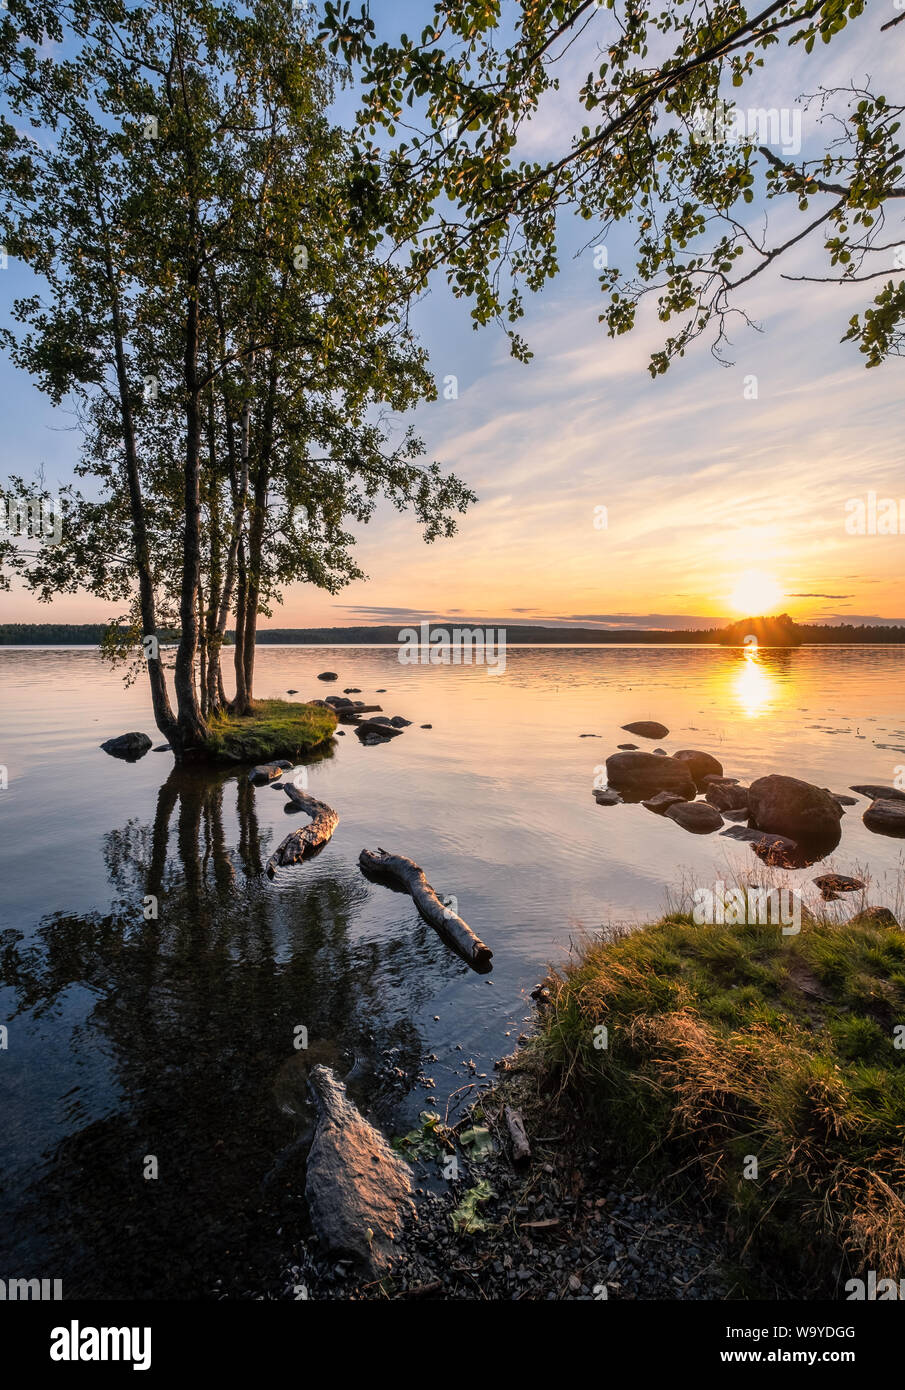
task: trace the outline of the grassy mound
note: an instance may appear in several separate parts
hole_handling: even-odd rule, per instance
[[[781,1260],[803,1297],[833,1290],[842,1263],[861,1278],[868,1269],[897,1279],[905,1266],[905,1051],[895,1026],[905,1022],[905,933],[865,912],[841,927],[807,917],[798,936],[783,937],[776,926],[699,926],[680,913],[614,942],[589,944],[567,972],[552,977],[538,1045],[545,1066],[595,1135],[644,1169],[692,1174],[727,1206],[730,1226],[764,1255]]]
[[[296,758],[324,743],[334,732],[337,720],[333,710],[317,705],[292,703],[280,700],[255,701],[253,713],[239,718],[225,713],[211,720],[211,736],[208,746],[212,758],[217,761],[249,763],[265,762],[277,758]]]

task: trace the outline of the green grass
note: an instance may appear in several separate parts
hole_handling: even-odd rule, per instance
[[[224,714],[211,720],[211,735],[208,746],[212,757],[217,761],[257,763],[279,758],[294,758],[324,743],[334,732],[337,721],[334,711],[317,705],[292,703],[280,700],[256,700],[252,715],[240,717]]]
[[[725,1205],[731,1227],[764,1257],[778,1261],[800,1291],[832,1293],[841,1264],[898,1278],[905,1269],[905,1052],[896,1047],[895,1026],[905,1022],[905,932],[856,918],[840,926],[805,914],[800,935],[786,937],[774,926],[697,926],[689,916],[677,914],[615,941],[587,943],[571,967],[551,980],[551,1002],[540,1023],[539,1061],[595,1142],[650,1174],[681,1173]],[[595,1025],[608,1027],[608,1048],[595,1048]],[[757,1159],[758,1177],[743,1176],[752,1155]]]

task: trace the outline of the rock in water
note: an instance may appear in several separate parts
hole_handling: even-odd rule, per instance
[[[875,833],[895,837],[905,837],[905,800],[876,799],[864,813],[862,818],[866,827]]]
[[[684,749],[676,752],[673,758],[687,763],[697,786],[699,790],[704,790],[706,777],[721,777],[723,773],[723,768],[720,762],[710,754],[699,750]]]
[[[672,791],[687,800],[693,800],[696,793],[693,777],[687,765],[672,759],[641,751],[625,751],[610,755],[606,761],[607,778],[609,785],[621,793],[624,800],[637,802],[663,791]]]
[[[135,761],[145,755],[152,745],[151,739],[143,733],[137,732],[131,732],[109,739],[100,745],[101,749],[111,756],[131,761]]]
[[[678,793],[667,791],[661,791],[651,798],[644,800],[641,804],[647,809],[657,814],[663,815],[669,807],[678,802],[685,802],[686,798]]]
[[[394,1153],[380,1132],[366,1121],[348,1097],[344,1086],[329,1067],[318,1065],[311,1069],[308,1082],[320,1116],[307,1161],[306,1194],[312,1225],[323,1247],[332,1254],[352,1256],[374,1277],[388,1269],[393,1257],[393,1244],[407,1212],[414,1213],[411,1172],[407,1164]]]
[[[283,770],[293,765],[285,760],[258,765],[251,769],[248,775],[248,781],[255,785],[264,785],[279,778]]]
[[[670,730],[664,725],[655,721],[638,721],[621,726],[627,732],[650,739],[661,739],[668,736]]]
[[[317,679],[324,681],[332,681],[338,679],[338,674],[330,671],[326,671],[318,674]]]
[[[860,784],[850,787],[850,789],[873,800],[879,799],[905,802],[905,791],[879,784]]]
[[[865,887],[865,883],[859,879],[844,875],[832,873],[815,877],[813,881],[820,890],[824,900],[833,900],[843,893],[859,891]]]
[[[665,810],[665,816],[672,820],[691,833],[698,834],[708,834],[714,832],[724,824],[719,811],[704,801],[689,802],[682,800],[676,802]]]
[[[747,815],[748,801],[748,790],[734,783],[726,782],[718,782],[710,780],[706,786],[705,797],[708,802],[722,812],[742,812]]]
[[[622,797],[616,792],[608,788],[595,788],[593,793],[597,804],[606,806],[611,805],[622,804]]]
[[[840,824],[842,809],[828,792],[810,783],[783,775],[772,774],[755,780],[748,789],[748,805],[752,821],[758,828],[790,837],[800,843],[823,841],[837,843],[841,835]]]

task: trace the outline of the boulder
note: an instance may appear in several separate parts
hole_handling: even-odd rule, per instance
[[[338,674],[330,671],[326,671],[318,674],[317,679],[324,681],[333,681],[338,679]]]
[[[156,746],[152,751],[158,752],[162,752],[171,751],[171,746],[168,742]]]
[[[390,721],[393,727],[398,728],[403,728],[411,725],[412,722],[400,716],[393,716]]]
[[[687,803],[685,797],[678,793],[669,791],[661,791],[649,799],[644,800],[641,804],[647,809],[657,814],[663,815],[669,807],[678,802]]]
[[[722,807],[718,807],[725,819],[739,822],[746,821],[748,817],[747,800],[745,805],[734,809]]]
[[[356,687],[350,687],[348,688],[344,688],[344,694],[357,694],[361,693],[361,689]]]
[[[687,801],[681,800],[668,807],[664,815],[678,824],[684,829],[695,834],[711,834],[723,825],[722,817],[716,809],[704,801]]]
[[[777,774],[772,774],[755,780],[748,789],[748,807],[753,824],[758,828],[786,836],[801,844],[805,842],[838,841],[841,834],[840,827],[841,809],[830,794],[821,788],[800,779]]]
[[[862,784],[850,787],[850,790],[854,791],[873,800],[905,801],[905,791],[879,784]]]
[[[617,745],[618,750],[629,751],[636,750],[638,746],[632,743],[624,743]]]
[[[329,1067],[318,1065],[311,1069],[308,1081],[318,1112],[318,1123],[307,1161],[305,1193],[312,1225],[323,1250],[333,1256],[349,1256],[374,1278],[388,1270],[393,1261],[395,1240],[401,1232],[405,1214],[414,1214],[411,1171],[376,1128],[367,1122],[348,1097],[345,1087]]]
[[[678,751],[673,755],[675,759],[686,762],[690,768],[692,775],[699,790],[703,790],[705,785],[704,778],[723,775],[723,767],[718,760],[708,753],[699,750],[685,749]]]
[[[842,794],[836,793],[826,788],[824,788],[833,798],[836,802],[842,806],[851,806],[857,804],[857,798]]]
[[[595,788],[593,793],[597,804],[608,806],[618,804],[622,804],[622,797],[615,791],[609,788]]]
[[[146,734],[139,732],[131,732],[109,739],[100,745],[101,749],[111,756],[130,761],[135,761],[145,755],[152,746],[152,741]]]
[[[658,740],[668,736],[670,730],[664,725],[655,721],[637,721],[620,727],[629,733],[651,739]]]
[[[693,777],[687,765],[672,759],[641,751],[623,751],[610,755],[606,761],[607,782],[622,794],[624,800],[639,802],[661,791],[672,791],[687,800],[693,800],[696,793]]]
[[[706,786],[705,797],[707,802],[722,812],[736,812],[748,814],[748,789],[734,783],[710,781]]]
[[[905,800],[877,799],[865,811],[862,818],[866,827],[874,833],[894,837],[905,837]]]

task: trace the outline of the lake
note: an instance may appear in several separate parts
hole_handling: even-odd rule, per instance
[[[341,824],[321,855],[270,880],[261,870],[274,847],[298,823],[280,790],[250,787],[245,772],[179,772],[161,751],[127,764],[100,751],[102,740],[132,729],[160,741],[142,680],[127,689],[93,649],[0,649],[0,758],[9,783],[0,793],[0,1019],[8,1031],[0,1066],[0,1276],[62,1278],[65,1297],[238,1297],[274,1289],[288,1259],[305,1260],[304,1154],[311,1123],[303,1083],[310,1060],[324,1060],[349,1076],[350,1093],[387,1134],[401,1133],[427,1108],[452,1115],[475,1098],[531,1018],[530,991],[582,933],[643,922],[678,903],[683,891],[760,867],[749,847],[717,835],[695,836],[638,805],[599,807],[592,792],[608,753],[631,738],[619,726],[639,719],[660,719],[670,730],[664,749],[704,748],[743,782],[774,771],[844,792],[855,782],[891,783],[905,762],[905,650],[889,646],[743,651],[700,647],[510,647],[502,675],[477,666],[401,665],[396,647],[262,647],[256,653],[256,694],[311,699],[352,687],[413,724],[385,746],[364,747],[350,730],[307,769],[309,791],[338,810]],[[362,877],[358,851],[379,847],[411,857],[494,951],[492,974],[474,974],[421,919],[409,898]],[[830,869],[869,879],[865,901],[902,910],[903,842],[869,833],[861,822],[863,798],[844,815],[842,843],[820,867],[790,872],[783,879],[813,896],[813,875]],[[148,895],[158,899],[159,916],[144,920]],[[326,668],[340,674],[332,686],[315,679]]]

